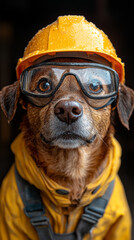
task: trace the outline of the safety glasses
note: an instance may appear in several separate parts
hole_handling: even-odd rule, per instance
[[[112,103],[117,98],[119,82],[119,78],[117,72],[111,68],[104,65],[99,64],[95,63],[75,63],[71,62],[71,63],[65,62],[67,63],[61,62],[43,62],[43,63],[30,67],[24,70],[21,75],[20,82],[21,90],[28,98],[31,103],[37,106],[41,107],[47,105],[51,101],[55,94],[62,84],[68,75],[74,76],[77,81],[84,96],[89,105],[95,109],[99,109],[104,107]]]

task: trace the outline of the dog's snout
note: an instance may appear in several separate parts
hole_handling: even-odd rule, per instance
[[[67,124],[71,124],[72,123],[82,116],[83,112],[83,108],[82,108],[81,104],[76,101],[64,100],[62,100],[58,102],[55,106],[54,112],[55,114],[58,118],[60,120],[67,123]]]

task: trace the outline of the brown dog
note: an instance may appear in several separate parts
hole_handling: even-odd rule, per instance
[[[25,114],[22,121],[21,126],[26,146],[31,156],[37,164],[38,168],[42,168],[46,175],[51,179],[62,186],[70,190],[68,197],[71,204],[62,211],[67,213],[63,215],[68,215],[77,208],[86,190],[89,183],[94,183],[99,176],[101,176],[107,166],[108,162],[110,149],[112,148],[112,142],[111,137],[114,133],[114,129],[111,122],[113,111],[111,104],[98,110],[96,110],[89,105],[78,84],[74,76],[72,75],[67,75],[60,87],[55,94],[52,100],[46,106],[40,107],[35,106],[26,99],[22,94],[20,96],[20,86],[18,81],[11,85],[4,87],[0,93],[0,101],[1,107],[9,122],[13,119],[17,108],[17,103],[19,102],[25,110]],[[118,94],[117,111],[121,122],[125,127],[129,129],[129,120],[134,108],[134,91],[122,84],[120,84]],[[60,62],[89,62],[84,60],[76,58],[58,58],[51,61]],[[130,239],[128,238],[119,238],[118,239]],[[104,238],[96,238],[100,240]],[[107,238],[110,239],[115,239],[117,238]]]

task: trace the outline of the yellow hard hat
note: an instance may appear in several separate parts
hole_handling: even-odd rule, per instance
[[[45,55],[54,55],[59,52],[86,52],[87,55],[96,54],[108,60],[112,64],[112,68],[116,70],[119,76],[120,82],[124,83],[124,65],[121,61],[121,59],[117,57],[116,52],[112,44],[107,36],[103,31],[99,29],[92,23],[87,21],[83,16],[70,15],[68,16],[62,16],[58,17],[57,21],[56,21],[44,28],[38,31],[37,33],[28,44],[25,49],[23,58],[19,58],[16,69],[17,75],[18,80],[22,71],[33,64],[35,60]]]

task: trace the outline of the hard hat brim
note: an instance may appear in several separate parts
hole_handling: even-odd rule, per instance
[[[45,56],[46,56],[46,60],[48,55],[48,59],[50,59],[50,56],[55,57],[56,57],[56,53],[63,53],[64,56],[64,53],[66,58],[66,53],[68,53],[68,51],[62,50],[64,51],[60,50],[62,51],[54,51],[56,52],[50,51],[46,51],[41,53],[40,51],[35,51],[31,53],[25,57],[19,59],[18,62],[16,69],[17,78],[18,80],[20,79],[20,75],[24,70],[25,69],[32,65],[37,59],[42,57]],[[107,60],[112,64],[112,68],[118,73],[119,77],[121,83],[124,83],[125,74],[124,71],[124,63],[122,63],[120,58],[116,59],[114,57],[107,55],[109,54],[101,53],[99,50],[98,52],[96,51],[94,52],[90,51],[85,54],[90,55],[96,54],[102,57]],[[79,51],[69,50],[70,53],[83,53],[81,52],[85,53],[86,52],[84,51]]]

